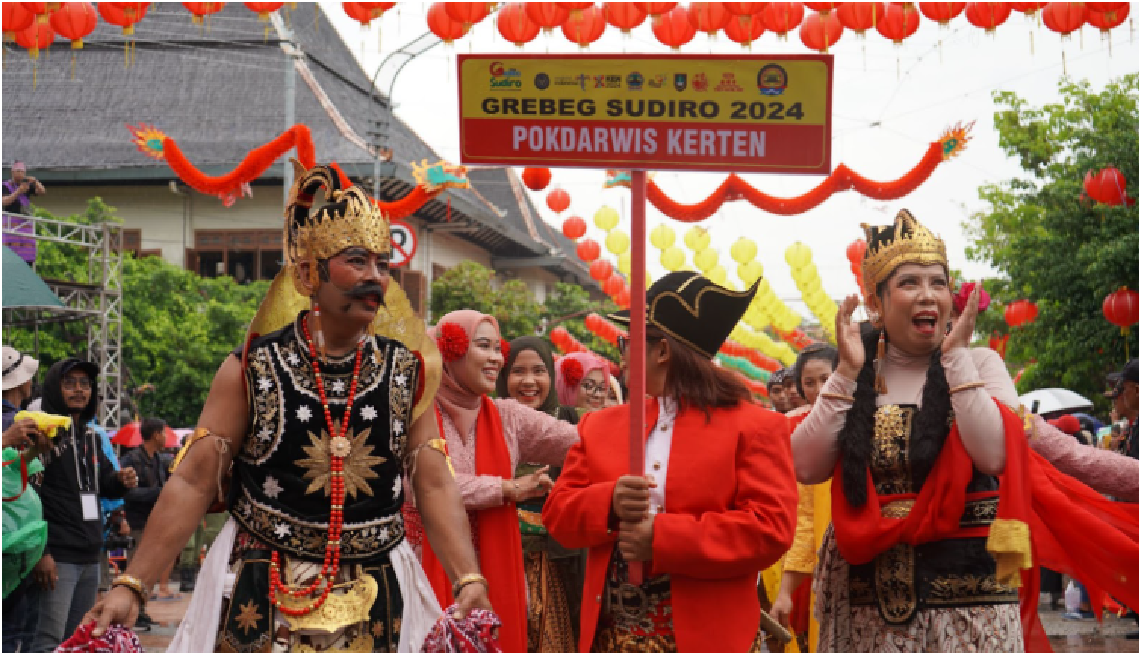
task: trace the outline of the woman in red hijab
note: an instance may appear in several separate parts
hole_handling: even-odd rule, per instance
[[[443,359],[443,375],[435,401],[436,417],[453,463],[456,480],[470,519],[472,537],[495,609],[503,624],[498,637],[504,653],[524,653],[526,649],[527,601],[523,559],[516,503],[544,495],[553,486],[545,468],[516,479],[513,473],[520,461],[552,465],[561,464],[569,447],[578,440],[576,427],[510,399],[490,399],[505,360],[503,343],[496,318],[467,309],[446,314],[432,330]],[[417,511],[405,503],[408,540],[421,556],[421,561],[442,605],[450,605],[454,589],[423,536]]]

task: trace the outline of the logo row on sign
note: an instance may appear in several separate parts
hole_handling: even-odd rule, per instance
[[[575,87],[583,91],[594,89],[626,89],[632,91],[639,91],[645,88],[656,89],[672,88],[679,93],[691,89],[696,92],[742,92],[746,90],[733,71],[722,72],[719,79],[710,79],[706,73],[700,72],[691,76],[687,73],[657,73],[648,77],[637,71],[624,74],[596,74],[556,75],[552,77],[544,71],[534,74],[533,87],[542,91],[554,86]],[[783,94],[788,84],[788,74],[780,64],[767,64],[756,74],[755,85],[761,94],[775,96]],[[491,90],[508,91],[522,91],[525,84],[522,73],[517,68],[509,67],[499,61],[493,61],[489,66]]]

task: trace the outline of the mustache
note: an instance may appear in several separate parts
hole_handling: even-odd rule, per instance
[[[370,295],[373,295],[379,298],[380,305],[385,305],[384,298],[384,289],[380,284],[372,283],[365,283],[350,290],[346,293],[348,297],[355,299],[362,299]]]

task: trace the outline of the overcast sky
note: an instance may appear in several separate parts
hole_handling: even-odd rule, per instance
[[[1022,172],[1001,150],[993,123],[993,91],[1012,90],[1035,106],[1059,100],[1058,84],[1064,72],[1076,79],[1087,79],[1097,91],[1109,81],[1139,69],[1139,49],[1131,22],[1113,30],[1111,45],[1091,26],[1064,40],[1032,19],[1016,12],[991,36],[969,24],[961,15],[945,29],[923,17],[919,31],[898,48],[873,31],[864,39],[847,30],[831,51],[835,58],[832,166],[841,163],[872,179],[887,181],[902,176],[920,161],[930,142],[958,121],[976,121],[972,140],[963,155],[940,165],[929,180],[909,196],[893,202],[870,201],[853,191],[841,192],[806,214],[785,217],[767,214],[742,201],[726,204],[719,214],[701,224],[711,229],[713,245],[734,280],[734,266],[727,251],[741,234],[757,241],[766,276],[778,295],[811,320],[803,304],[789,301],[799,296],[784,258],[786,247],[799,240],[811,248],[826,292],[835,298],[857,291],[844,251],[849,243],[861,236],[860,223],[887,223],[904,206],[946,240],[951,264],[973,279],[994,274],[986,264],[966,261],[963,221],[987,206],[977,198],[980,185],[1006,180]],[[522,50],[503,40],[489,17],[453,46],[440,45],[408,64],[394,85],[395,112],[444,158],[459,163],[456,53],[581,53],[557,31],[538,37]],[[369,74],[375,74],[383,57],[425,32],[427,4],[401,2],[368,30],[344,15],[339,3],[324,3],[336,26]],[[545,192],[532,194],[543,218],[559,228],[565,215],[578,214],[590,224],[589,236],[603,244],[604,233],[593,225],[592,215],[603,204],[619,209],[623,217],[620,229],[629,232],[628,189],[603,190],[604,171],[553,169],[553,184],[566,188],[573,200],[569,211],[560,217],[545,207]],[[655,180],[671,197],[682,202],[700,201],[723,180],[725,173],[660,172]],[[626,37],[611,26],[587,53],[668,53],[645,23]],[[744,175],[748,182],[771,195],[798,196],[822,181],[822,176]],[[746,54],[745,50],[722,35],[714,41],[701,33],[680,51],[685,54]],[[767,32],[753,45],[751,54],[809,53],[794,31],[785,42]],[[689,226],[666,218],[649,205],[647,229],[668,221],[682,236]],[[648,246],[649,274],[656,278],[663,273],[656,250]],[[391,85],[391,70],[380,73],[382,90]]]

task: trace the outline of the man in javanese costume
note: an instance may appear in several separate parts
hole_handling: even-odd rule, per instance
[[[440,375],[438,353],[400,288],[389,281],[390,234],[387,220],[358,186],[343,187],[336,170],[321,166],[298,171],[285,214],[286,267],[275,279],[250,328],[247,344],[226,358],[215,377],[198,424],[158,502],[137,556],[87,617],[98,621],[96,636],[111,623],[132,625],[161,569],[176,556],[219,493],[227,470],[232,474],[227,500],[230,518],[206,560],[191,605],[169,650],[256,653],[272,651],[418,651],[441,610],[404,536],[402,477],[409,472],[428,537],[452,582],[460,617],[475,608],[489,609],[485,579],[480,575],[465,514],[432,413],[428,413]],[[328,203],[312,212],[315,194],[325,188]]]

